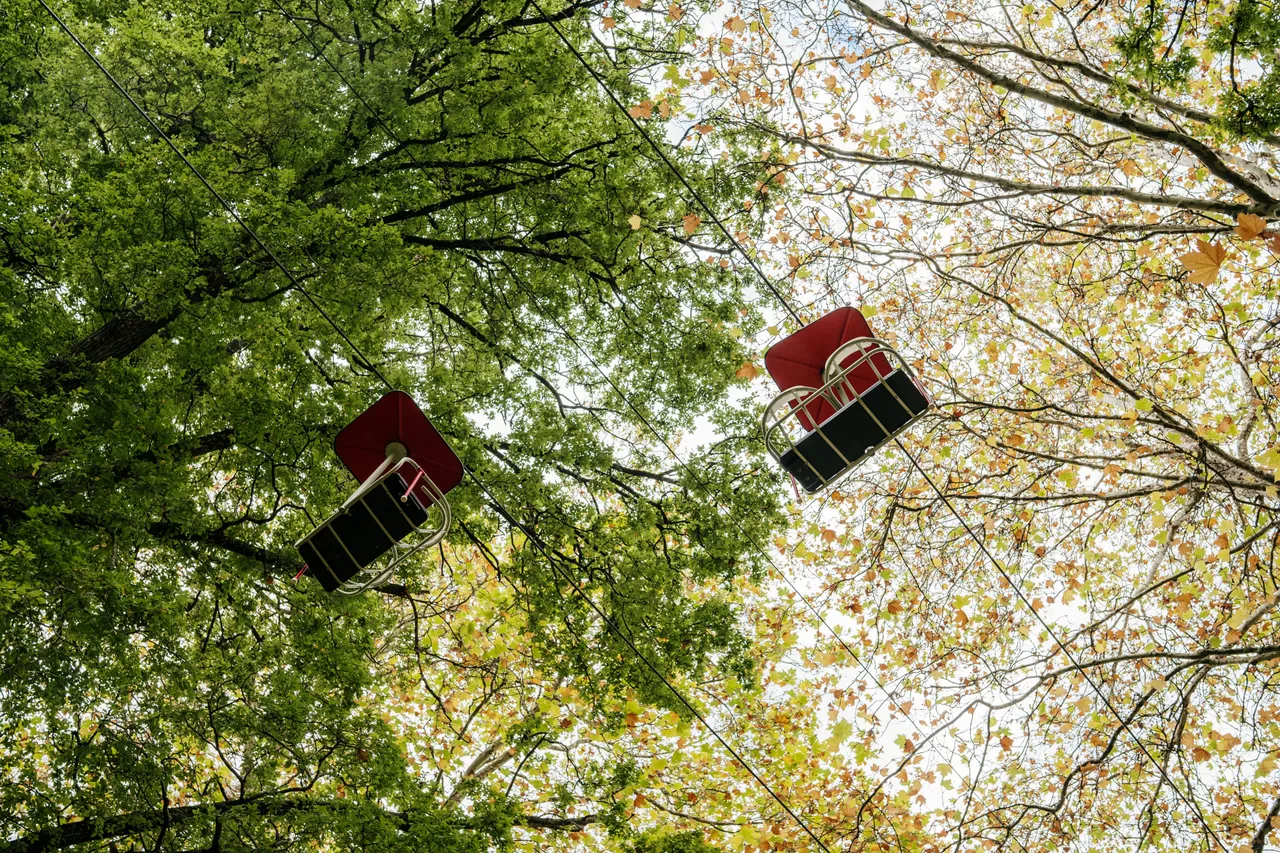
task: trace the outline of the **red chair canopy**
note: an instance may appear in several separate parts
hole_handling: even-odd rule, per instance
[[[363,482],[385,461],[387,445],[398,441],[442,493],[446,493],[459,484],[463,476],[463,467],[459,459],[409,395],[398,390],[386,394],[339,433],[335,439],[335,452],[359,482]],[[424,508],[430,506],[435,500],[424,486],[419,485],[414,493]]]
[[[766,369],[781,391],[800,385],[818,388],[824,384],[823,371],[828,358],[843,343],[861,337],[872,338],[874,334],[859,310],[847,306],[835,310],[798,330],[769,349],[764,358]],[[856,367],[845,380],[847,388],[860,395],[890,373],[891,367],[883,354],[875,354]],[[820,398],[803,404],[804,411],[798,418],[805,429],[811,430],[835,413],[834,407],[824,399]],[[846,367],[862,356],[856,352],[841,360],[841,366]],[[793,408],[801,404],[792,402]]]

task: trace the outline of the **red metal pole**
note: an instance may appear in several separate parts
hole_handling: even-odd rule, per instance
[[[409,497],[425,473],[420,467],[415,476],[400,499],[401,503],[407,503]]]

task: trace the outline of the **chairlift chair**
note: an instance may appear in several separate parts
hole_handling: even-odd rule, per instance
[[[448,532],[452,518],[446,494],[461,482],[464,470],[460,460],[407,393],[392,390],[337,434],[334,450],[360,484],[353,494],[328,518],[295,544],[305,563],[327,591],[351,596],[387,582],[397,567],[415,553],[439,543]]]
[[[874,336],[862,313],[851,307],[842,307],[809,324],[770,348],[765,355],[765,368],[782,392],[766,408],[762,421],[767,451],[808,493],[830,487],[908,427],[932,405],[931,399],[898,352]]]

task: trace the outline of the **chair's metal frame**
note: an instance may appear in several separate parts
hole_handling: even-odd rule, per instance
[[[899,353],[889,345],[876,338],[860,337],[842,343],[827,359],[823,372],[824,383],[821,387],[795,386],[779,393],[767,406],[762,418],[766,449],[778,464],[783,454],[792,449],[828,490],[874,454],[880,447],[908,428],[925,413],[915,413],[888,383],[883,385],[909,416],[909,420],[896,431],[890,432],[867,404],[848,378],[857,367],[869,362],[877,378],[874,388],[897,370],[902,370],[932,406],[931,398]],[[859,404],[885,436],[856,460],[850,460],[823,430],[823,424],[834,418],[834,414],[821,424],[806,410],[805,403],[814,401],[814,397],[822,397],[838,413],[849,405]],[[800,439],[817,433],[844,463],[845,467],[830,480],[822,476],[798,447]],[[872,356],[883,355],[891,368],[884,374]],[[847,366],[841,366],[840,362],[854,353],[862,354]],[[805,429],[801,417],[814,423],[812,429]]]
[[[359,594],[372,587],[383,585],[404,561],[421,550],[434,546],[443,540],[451,525],[451,510],[447,498],[416,461],[407,455],[402,445],[394,443],[387,447],[387,457],[341,506],[323,522],[296,543],[295,548],[314,536],[316,532],[328,526],[354,504],[395,475],[412,474],[404,479],[408,485],[398,503],[402,504],[412,499],[415,489],[421,485],[433,498],[432,506],[426,508],[427,519],[421,524],[415,524],[405,512],[404,517],[414,528],[402,541],[398,541],[383,527],[383,532],[392,543],[391,549],[338,587],[337,593],[350,596]],[[337,532],[333,530],[333,535],[352,558],[353,562],[357,562]],[[431,524],[432,508],[437,510],[438,521]],[[382,526],[376,515],[370,510],[370,515]],[[421,537],[409,541],[417,532]]]

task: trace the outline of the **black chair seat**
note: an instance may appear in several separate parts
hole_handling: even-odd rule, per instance
[[[862,459],[869,451],[899,432],[917,416],[927,410],[929,403],[905,370],[896,370],[861,394],[861,402],[854,400],[839,410],[781,455],[779,462],[807,492],[812,493],[821,489]],[[866,410],[871,411],[889,433],[883,432]]]
[[[415,494],[403,504],[400,499],[408,485],[398,473],[386,478],[357,501],[332,515],[298,544],[299,552],[325,590],[332,592],[362,569],[370,565],[427,520],[428,513]]]

